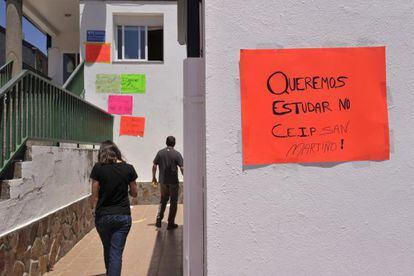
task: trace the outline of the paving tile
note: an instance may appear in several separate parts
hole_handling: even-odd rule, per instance
[[[74,271],[72,272],[64,272],[61,274],[59,275],[62,276],[72,276],[76,275],[73,273],[77,273]],[[46,275],[48,275],[47,273]]]
[[[123,260],[122,275],[145,276],[149,275],[158,276],[167,275],[169,276],[182,275],[183,245],[183,230],[182,226],[183,220],[183,206],[179,204],[176,222],[180,227],[174,230],[166,230],[167,224],[163,223],[161,230],[156,230],[154,223],[156,214],[158,209],[158,205],[141,205],[133,207],[131,211],[133,224],[129,233],[123,256]],[[103,257],[103,251],[101,242],[95,229],[93,229],[65,256],[56,264],[53,271],[46,274],[48,276],[85,275],[91,276],[104,275],[105,271]],[[167,211],[165,217],[169,217]]]

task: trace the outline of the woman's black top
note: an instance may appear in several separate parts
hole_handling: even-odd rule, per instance
[[[128,195],[129,183],[136,180],[138,176],[133,166],[126,163],[114,163],[110,164],[96,163],[91,172],[90,178],[99,182],[99,195],[95,213],[98,215],[117,215],[121,214],[130,215],[130,204]]]

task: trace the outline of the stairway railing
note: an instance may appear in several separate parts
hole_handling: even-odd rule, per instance
[[[58,142],[64,142],[97,144],[104,140],[113,138],[113,116],[64,89],[57,86],[45,79],[30,71],[24,70],[0,88],[0,135],[1,139],[0,152],[0,175],[5,171],[15,155],[24,147],[28,139],[47,140]]]
[[[84,94],[84,62],[83,62],[77,66],[73,72],[66,81],[63,86],[63,88],[69,91],[78,96],[83,98]]]
[[[0,88],[9,81],[12,77],[12,69],[13,61],[12,61],[7,62],[7,63],[0,67]]]
[[[28,70],[31,71],[36,74],[50,81],[52,79],[49,77],[45,74],[39,70],[38,70],[30,65],[24,62],[22,64],[22,69]]]

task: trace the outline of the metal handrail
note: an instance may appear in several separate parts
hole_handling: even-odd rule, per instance
[[[6,169],[14,157],[29,139],[42,140],[49,140],[59,142],[67,142],[97,144],[104,140],[113,138],[113,116],[64,89],[57,86],[47,80],[28,70],[24,70],[0,89],[0,135],[1,139],[0,152],[0,175]]]
[[[12,70],[13,62],[12,60],[8,62],[7,63],[0,67],[0,87],[1,87],[9,81],[12,77]]]
[[[22,68],[33,72],[34,73],[50,81],[51,79],[51,78],[39,70],[38,70],[30,65],[24,62],[22,64]]]
[[[63,85],[62,87],[78,96],[82,97],[82,95],[84,91],[84,62],[81,62],[75,69]]]

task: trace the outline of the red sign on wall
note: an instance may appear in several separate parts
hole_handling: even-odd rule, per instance
[[[86,63],[110,63],[111,55],[110,56],[111,50],[111,44],[109,43],[85,43],[85,59]]]
[[[248,165],[300,162],[336,162],[356,160],[389,160],[389,136],[386,92],[385,47],[366,47],[361,48],[282,49],[278,50],[241,50],[240,72],[241,76],[241,94],[243,149],[243,164]]]
[[[121,115],[120,128],[120,135],[137,136],[144,137],[145,122],[145,118],[143,117],[122,116]]]

